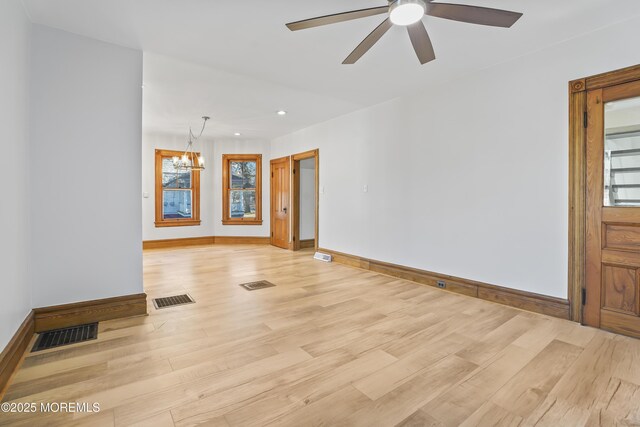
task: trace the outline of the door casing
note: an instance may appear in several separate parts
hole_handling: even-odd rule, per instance
[[[314,248],[317,252],[319,246],[318,242],[319,232],[319,150],[315,149],[301,153],[292,156],[292,162],[293,166],[292,171],[293,176],[292,181],[292,207],[293,205],[292,214],[293,214],[292,221],[293,225],[292,230],[292,248],[294,251],[300,249],[300,186],[300,161],[305,159],[314,158],[315,162],[315,221],[314,244]]]
[[[622,69],[574,80],[569,83],[569,215],[568,292],[571,319],[578,322],[585,323],[585,317],[583,311],[584,303],[589,296],[586,289],[587,199],[587,128],[588,124],[587,97],[587,92],[640,80],[640,64]]]

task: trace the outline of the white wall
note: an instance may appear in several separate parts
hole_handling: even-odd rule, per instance
[[[211,139],[204,136],[196,143],[195,150],[200,152],[205,156],[206,168],[200,175],[201,187],[200,195],[201,201],[201,225],[180,227],[155,227],[155,165],[155,149],[184,150],[186,145],[186,135],[174,135],[159,133],[145,133],[143,137],[142,152],[143,193],[148,193],[150,197],[142,199],[143,240],[153,240],[211,236],[269,236],[270,231],[269,200],[269,176],[270,142],[265,140]],[[222,154],[262,154],[262,204],[263,224],[259,226],[252,225],[232,226],[222,224]]]
[[[477,73],[465,79],[434,87],[408,98],[400,98],[317,125],[272,141],[273,157],[320,148],[320,186],[326,190],[320,197],[320,247],[542,294],[567,298],[568,164],[568,81],[590,75],[640,63],[640,50],[629,48],[631,42],[640,38],[640,18],[627,21],[557,45]]]
[[[0,108],[0,126],[3,136],[0,140],[0,149],[5,159],[3,170],[5,181],[2,190],[2,201],[0,207],[0,270],[2,277],[0,285],[0,353],[31,310],[31,294],[27,279],[28,207],[28,121],[30,23],[19,0],[5,0],[0,2],[0,28],[2,32],[0,39]]]
[[[316,199],[315,188],[315,157],[308,159],[304,159],[300,161],[300,240],[315,239],[315,203]]]
[[[30,185],[31,201],[31,235],[30,266],[34,307],[97,299],[142,292],[141,203],[141,165],[142,52],[109,44],[40,26],[33,25],[31,67],[31,153]]]

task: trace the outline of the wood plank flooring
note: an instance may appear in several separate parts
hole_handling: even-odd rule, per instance
[[[640,425],[640,340],[619,336],[558,319],[543,316],[337,264],[313,261],[311,251],[291,252],[267,246],[223,246],[147,251],[144,255],[144,280],[149,299],[189,292],[197,303],[157,311],[149,300],[149,316],[100,323],[99,340],[27,355],[4,399],[10,403],[73,402],[100,403],[100,413],[0,413],[0,425],[33,426],[188,426],[204,424],[215,426],[298,426],[325,425],[348,426],[563,426]],[[242,282],[269,280],[278,286],[250,292],[238,286]]]

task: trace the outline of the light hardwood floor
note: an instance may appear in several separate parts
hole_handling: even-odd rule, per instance
[[[312,260],[310,251],[295,253],[270,247],[244,245],[149,251],[144,254],[144,285],[150,298],[189,292],[197,303],[158,311],[149,302],[149,316],[101,323],[98,341],[28,355],[4,400],[10,402],[98,402],[102,410],[96,414],[0,414],[0,425],[179,426],[202,424],[218,426],[306,425],[419,426],[534,425],[561,426],[604,425],[640,425],[640,341],[580,326],[570,322],[518,310],[357,269]],[[239,283],[265,279],[278,286],[250,292],[238,287]]]

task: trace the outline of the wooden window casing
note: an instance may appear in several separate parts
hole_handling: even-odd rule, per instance
[[[262,154],[224,154],[222,160],[222,210],[222,223],[225,225],[260,225],[263,223],[262,218]],[[255,191],[255,217],[251,217],[247,218],[243,217],[232,217],[230,210],[230,203],[231,191]],[[232,188],[231,165],[232,162],[256,162],[255,179],[255,188]]]
[[[162,167],[163,159],[168,158],[179,157],[183,155],[183,152],[168,150],[155,150],[155,227],[162,227],[191,226],[197,226],[201,224],[200,215],[200,170],[191,170],[191,186],[184,188],[163,188],[163,171]],[[164,190],[170,191],[191,190],[192,199],[191,202],[191,218],[164,218],[163,209],[163,204],[164,200],[163,193]]]

